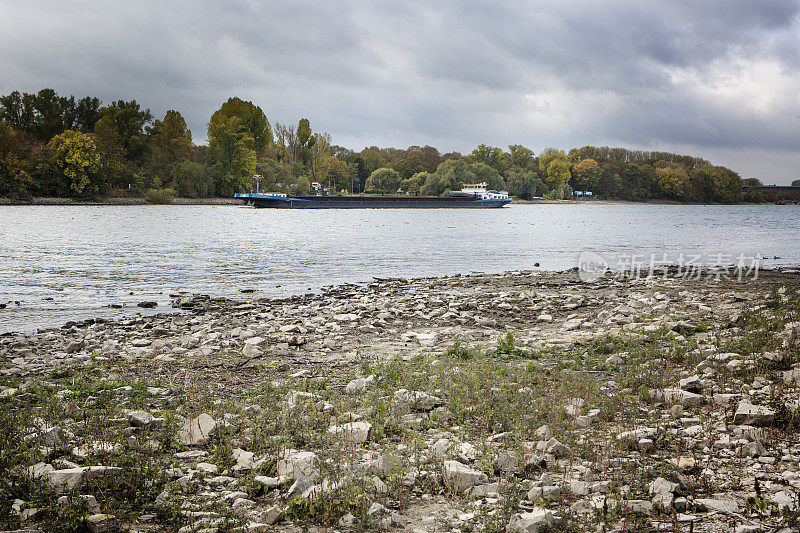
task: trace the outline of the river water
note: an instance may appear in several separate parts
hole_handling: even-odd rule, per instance
[[[581,251],[592,250],[603,256],[611,267],[650,261],[651,255],[662,261],[677,263],[682,260],[701,264],[752,262],[756,256],[761,267],[800,266],[800,206],[752,205],[720,206],[583,203],[579,204],[510,205],[501,209],[407,210],[261,210],[232,206],[0,206],[0,306],[0,332],[28,331],[92,317],[129,316],[145,312],[135,304],[146,300],[159,302],[155,312],[169,310],[170,294],[189,293],[238,298],[299,294],[342,283],[371,281],[373,277],[415,277],[535,268],[559,270],[575,267]],[[255,293],[241,294],[242,289],[253,289]]]

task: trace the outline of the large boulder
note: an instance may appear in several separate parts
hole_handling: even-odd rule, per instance
[[[506,533],[538,533],[541,531],[548,530],[550,526],[554,523],[554,516],[552,512],[545,509],[535,508],[530,512],[519,513],[512,516],[506,527]]]
[[[348,442],[359,444],[366,442],[369,438],[372,430],[372,426],[369,422],[363,421],[357,421],[339,425],[334,425],[329,428],[329,433],[342,436]]]
[[[144,427],[149,426],[154,423],[155,419],[152,414],[145,411],[132,411],[127,413],[127,417],[131,425],[135,427]]]
[[[217,426],[216,421],[209,415],[204,413],[190,420],[178,431],[178,438],[181,443],[188,446],[198,446],[206,444],[209,440],[211,435]]]
[[[487,475],[480,471],[472,468],[457,461],[444,461],[443,472],[444,479],[448,486],[452,487],[457,492],[462,493],[474,486],[488,481]]]
[[[317,464],[318,458],[315,453],[306,451],[286,450],[283,455],[283,458],[278,461],[277,468],[279,477],[289,478],[293,480],[300,478],[307,478],[312,479],[318,476]]]
[[[765,406],[751,404],[747,398],[739,402],[734,417],[734,424],[757,426],[770,426],[774,420],[775,415],[775,411]]]
[[[71,492],[83,483],[91,480],[96,481],[100,481],[114,477],[121,473],[122,469],[117,467],[103,466],[89,466],[83,467],[55,470],[44,472],[44,478],[55,491],[60,494]]]

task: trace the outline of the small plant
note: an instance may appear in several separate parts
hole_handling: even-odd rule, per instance
[[[513,333],[509,330],[507,328],[505,334],[498,337],[497,343],[497,347],[494,352],[499,355],[526,356],[529,354],[524,350],[515,346],[515,339]]]
[[[456,359],[468,360],[476,357],[480,353],[478,349],[469,347],[464,345],[460,336],[457,335],[454,339],[452,344],[445,350],[445,356]]]

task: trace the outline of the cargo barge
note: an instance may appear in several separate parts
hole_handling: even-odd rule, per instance
[[[235,194],[236,198],[253,207],[262,208],[322,209],[331,208],[499,208],[510,202],[507,192],[487,190],[484,183],[475,185],[465,185],[462,190],[443,197],[427,196],[402,196],[398,195],[384,196],[341,195],[323,196],[292,196],[282,193],[255,193]]]

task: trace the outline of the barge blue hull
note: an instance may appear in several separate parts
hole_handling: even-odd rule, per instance
[[[319,209],[338,208],[446,208],[500,208],[511,201],[508,199],[491,199],[483,200],[473,196],[433,197],[393,196],[305,196],[289,197],[251,193],[247,194],[236,194],[235,197],[254,207],[263,208]]]

